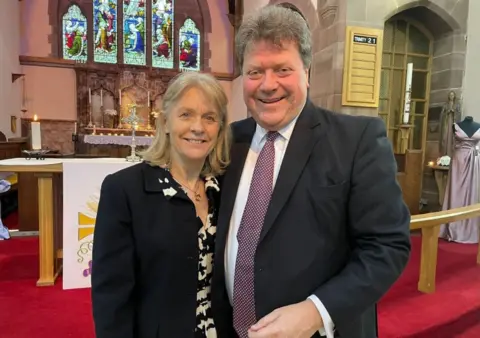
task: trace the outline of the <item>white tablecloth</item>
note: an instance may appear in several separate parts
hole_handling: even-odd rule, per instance
[[[103,145],[108,144],[121,145],[125,145],[130,146],[132,142],[132,136],[105,135],[83,135],[83,142],[89,144]],[[153,137],[147,136],[136,136],[135,141],[137,146],[148,146],[152,143]]]
[[[127,159],[123,158],[112,158],[109,157],[105,158],[94,158],[90,159],[72,158],[47,158],[43,160],[32,159],[28,160],[24,158],[13,158],[4,160],[0,160],[0,166],[4,165],[15,166],[20,166],[24,165],[26,166],[41,165],[45,165],[62,164],[67,162],[84,163],[93,163],[91,164],[100,163],[125,163]]]

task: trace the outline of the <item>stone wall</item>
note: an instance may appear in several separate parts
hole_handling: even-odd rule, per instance
[[[74,152],[74,144],[72,141],[72,135],[74,131],[74,125],[75,121],[59,120],[41,120],[42,148],[52,150],[64,154],[70,154]],[[22,119],[21,121],[22,129],[21,127],[22,136],[30,136],[30,125],[31,119]]]

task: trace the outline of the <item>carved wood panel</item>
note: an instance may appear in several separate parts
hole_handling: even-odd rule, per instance
[[[143,119],[146,125],[151,110],[159,110],[159,104],[168,84],[177,73],[174,71],[165,72],[140,69],[143,67],[133,67],[111,66],[96,70],[84,65],[79,65],[75,68],[77,76],[77,105],[78,113],[79,133],[83,134],[90,121],[90,108],[89,89],[92,97],[92,119],[97,129],[102,128],[102,121],[104,128],[115,129],[119,125],[120,119],[128,114],[127,107],[129,103],[135,103],[139,106],[137,110],[138,115]],[[103,99],[103,105],[105,110],[111,109],[116,111],[118,115],[111,121],[102,120],[99,101],[101,92]],[[120,91],[122,95],[122,101],[120,107]]]

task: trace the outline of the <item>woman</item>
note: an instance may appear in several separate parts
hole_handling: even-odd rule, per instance
[[[143,155],[144,162],[107,176],[102,185],[94,236],[92,271],[92,296],[93,314],[97,338],[156,338],[217,337],[210,303],[211,281],[219,187],[216,176],[222,174],[229,161],[229,128],[227,124],[227,98],[220,84],[210,75],[190,72],[179,75],[169,86],[163,98],[162,110],[157,119],[157,132],[151,146]]]

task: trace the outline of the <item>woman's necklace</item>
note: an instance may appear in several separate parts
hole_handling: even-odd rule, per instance
[[[201,201],[201,196],[199,192],[198,193],[199,187],[200,179],[197,179],[194,190],[193,190],[190,188],[185,184],[184,184],[177,178],[172,174],[172,177],[180,184],[182,188],[189,190],[194,196],[194,198],[197,202]]]

